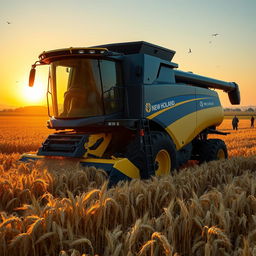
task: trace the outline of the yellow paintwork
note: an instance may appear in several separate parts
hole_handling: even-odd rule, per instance
[[[86,153],[84,155],[85,159],[88,155],[89,154],[93,154],[93,155],[98,157],[102,157],[105,151],[111,140],[112,136],[112,134],[110,133],[100,133],[98,134],[93,134],[89,136],[89,141],[84,145],[85,149],[87,149]],[[98,139],[99,139],[102,138],[104,139],[102,143],[94,150],[88,149],[95,144]]]
[[[156,163],[157,161],[158,167],[155,173],[157,177],[158,176],[161,176],[166,175],[170,173],[171,165],[171,159],[169,154],[167,150],[161,149],[157,154],[155,160]]]
[[[220,160],[225,159],[225,153],[223,149],[219,149],[217,153],[217,159]]]
[[[195,137],[196,119],[196,111],[192,113],[187,115],[182,118],[179,119],[167,127],[165,129],[172,139],[175,145],[176,145],[176,149],[178,150],[182,147],[187,144]]]
[[[129,161],[129,159],[125,158],[120,158],[106,159],[102,159],[89,158],[85,159],[81,159],[80,162],[87,163],[92,163],[113,164],[113,168],[117,169],[119,171],[127,176],[131,178],[140,178],[140,172],[138,168]]]
[[[78,160],[82,163],[93,163],[106,164],[110,164],[114,166],[112,167],[116,169],[119,171],[129,177],[133,179],[134,178],[140,178],[140,172],[138,168],[129,161],[129,159],[125,158],[101,159],[93,158],[89,158],[83,159],[85,158],[79,158],[81,159],[76,159]],[[39,156],[35,154],[22,154],[20,158],[21,159],[24,157],[32,158],[36,160],[47,159],[58,159],[63,157],[53,157],[43,156]]]
[[[199,110],[201,111],[197,111],[197,123],[195,133],[198,134],[203,130],[211,126],[216,125],[216,126],[222,123],[224,117],[224,113],[222,107],[220,106],[216,107],[215,107]]]
[[[113,164],[113,165],[122,158],[112,159],[107,159],[99,158],[101,159],[95,158],[85,158],[87,159],[82,158],[81,160],[80,158],[80,162],[87,163],[96,163],[109,164]]]
[[[27,153],[25,153],[21,155],[20,158],[21,159],[25,157],[26,159],[26,157],[29,158],[39,159],[43,159],[46,157],[44,156],[39,156],[35,154]]]
[[[140,177],[140,173],[139,169],[126,158],[122,158],[124,159],[117,160],[113,166],[115,168],[127,176],[131,178],[135,178],[139,179]]]
[[[219,125],[223,119],[223,110],[221,106],[217,106],[219,107],[214,107],[200,110],[187,115],[181,118],[165,128],[167,132],[171,137],[176,146],[177,151],[182,147],[190,142],[202,131],[208,127],[215,125]]]

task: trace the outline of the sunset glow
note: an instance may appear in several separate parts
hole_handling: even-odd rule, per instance
[[[190,256],[211,255],[256,256],[256,71],[256,0],[96,0],[47,0],[41,1],[27,0],[0,1],[0,191],[0,256],[136,256]]]
[[[46,97],[46,93],[42,84],[43,83],[37,82],[33,87],[25,86],[23,88],[23,99],[26,103],[30,103],[34,105],[41,105],[43,101],[44,102]]]
[[[239,84],[241,93],[241,106],[255,105],[254,75],[256,51],[254,50],[256,41],[255,30],[255,15],[256,1],[252,0],[245,1],[235,0],[230,2],[221,0],[211,1],[207,0],[183,1],[174,0],[170,1],[119,1],[115,0],[90,2],[79,0],[72,2],[63,0],[61,9],[58,2],[46,0],[42,3],[31,1],[21,2],[17,0],[10,1],[4,1],[1,6],[2,20],[0,24],[1,37],[0,82],[1,89],[0,104],[8,106],[21,106],[25,104],[39,104],[45,96],[44,92],[47,82],[40,77],[43,86],[39,88],[36,84],[34,89],[23,88],[23,83],[16,83],[24,77],[28,78],[30,67],[38,59],[38,55],[44,51],[73,47],[86,47],[103,44],[136,41],[145,41],[177,51],[172,61],[179,64],[179,69],[226,81],[234,81]],[[231,104],[225,95],[220,97],[224,107]],[[38,16],[38,10],[42,13],[47,13],[47,20]],[[73,19],[67,19],[67,15]],[[19,90],[20,94],[14,93]],[[47,71],[45,77],[47,81]]]

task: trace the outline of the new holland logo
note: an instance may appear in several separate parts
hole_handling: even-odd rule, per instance
[[[146,103],[145,105],[145,109],[147,113],[150,113],[151,111],[151,104],[150,103]]]

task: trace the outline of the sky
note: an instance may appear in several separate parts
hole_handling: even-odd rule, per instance
[[[241,95],[241,106],[256,105],[255,81],[256,65],[256,0],[131,0],[127,1],[117,0],[46,0],[42,1],[34,0],[0,0],[0,106],[21,106],[46,104],[47,68],[43,68],[37,72],[37,79],[34,89],[28,88],[28,77],[31,65],[37,60],[40,53],[47,50],[70,47],[87,47],[102,44],[135,41],[146,41],[177,51],[172,61],[179,64],[179,69],[226,81],[234,81],[239,84]],[[227,94],[220,92],[221,102],[224,107],[230,106]],[[216,37],[211,35],[218,32]],[[188,53],[190,47],[192,52]]]

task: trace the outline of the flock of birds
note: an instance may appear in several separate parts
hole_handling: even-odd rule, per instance
[[[220,35],[221,34],[215,33],[211,34],[212,37],[216,37]],[[192,52],[191,48],[189,48],[188,53],[189,54],[193,53]],[[6,22],[9,26],[11,23],[10,21],[6,21]],[[211,39],[209,42],[210,43],[212,43]]]
[[[221,34],[215,33],[210,35],[212,36],[210,37],[216,37],[220,35]],[[188,49],[188,54],[191,54],[192,52],[191,48]],[[210,45],[212,42],[212,40],[210,40],[209,43]]]

